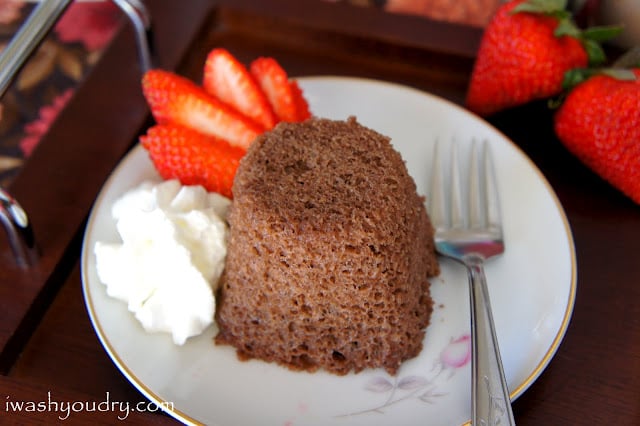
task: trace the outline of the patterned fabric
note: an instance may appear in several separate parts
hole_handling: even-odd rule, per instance
[[[0,186],[7,187],[18,172],[24,161],[29,157],[62,109],[72,97],[77,87],[113,36],[121,19],[121,12],[111,1],[99,2],[75,2],[71,4],[54,28],[15,79],[6,94],[0,100],[1,109],[0,132]],[[0,0],[0,48],[4,48],[35,7],[34,3],[17,0]]]

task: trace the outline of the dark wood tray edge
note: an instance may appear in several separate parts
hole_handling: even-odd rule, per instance
[[[132,27],[124,21],[119,31],[91,72],[77,89],[74,95],[8,189],[27,211],[42,255],[37,264],[26,271],[13,264],[7,241],[0,239],[1,260],[6,264],[0,269],[0,304],[4,305],[0,335],[0,371],[6,373],[50,301],[42,298],[52,299],[69,272],[69,266],[60,270],[61,265],[74,265],[79,259],[79,249],[85,221],[97,194],[117,163],[128,150],[149,118],[149,111],[140,89],[141,72]],[[154,44],[159,47],[156,58],[158,66],[174,69],[182,61],[213,7],[209,0],[191,0],[191,8],[184,8],[175,2],[147,1],[155,27],[173,27],[175,32],[158,32]]]
[[[482,34],[482,28],[448,22],[433,20],[420,16],[391,13],[372,7],[362,7],[349,4],[314,0],[271,0],[267,2],[258,2],[251,0],[220,0],[220,9],[250,13],[268,19],[286,20],[290,23],[322,31],[328,34],[339,34],[390,43],[409,48],[416,48],[427,51],[469,58],[475,58]],[[278,29],[274,27],[274,32],[277,33]]]

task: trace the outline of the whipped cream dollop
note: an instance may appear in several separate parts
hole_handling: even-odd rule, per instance
[[[121,196],[113,205],[112,213],[122,243],[97,242],[94,248],[97,264],[97,276],[106,286],[108,295],[128,303],[128,308],[148,332],[171,332],[174,343],[181,345],[190,337],[202,333],[213,321],[215,310],[215,291],[224,268],[228,231],[226,215],[231,201],[222,195],[208,192],[201,186],[182,186],[178,180],[169,180],[159,183],[145,182]]]

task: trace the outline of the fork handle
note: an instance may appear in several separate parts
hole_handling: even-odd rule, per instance
[[[507,386],[500,356],[491,309],[484,268],[484,259],[478,256],[469,256],[465,260],[469,273],[470,293],[472,354],[472,426],[515,425]]]

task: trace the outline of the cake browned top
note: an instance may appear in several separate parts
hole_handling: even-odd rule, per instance
[[[370,232],[368,225],[376,227],[404,216],[403,210],[409,206],[418,207],[415,183],[409,175],[401,155],[392,147],[389,138],[359,124],[353,117],[346,121],[315,119],[293,126],[285,124],[268,134],[257,139],[241,163],[233,189],[234,193],[257,204],[253,208],[274,213],[285,223],[307,226],[324,232],[349,227],[351,232],[363,231]]]

